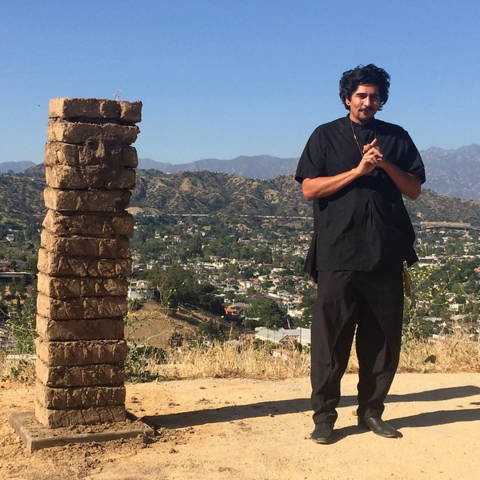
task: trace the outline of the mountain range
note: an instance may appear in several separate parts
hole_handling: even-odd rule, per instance
[[[231,216],[248,215],[312,216],[312,204],[304,199],[299,184],[295,182],[292,174],[265,180],[249,179],[229,174],[223,174],[205,171],[201,172],[181,172],[174,174],[166,174],[156,171],[138,170],[137,185],[131,200],[131,205],[141,207],[152,213],[170,213],[223,214]],[[480,202],[441,195],[429,189],[424,189],[417,201],[404,200],[413,222],[427,221],[432,222],[463,222],[480,226]]]
[[[27,161],[19,161],[17,162],[6,162],[0,163],[0,173],[19,173],[37,164],[33,163],[35,162]]]
[[[190,163],[176,164],[158,162],[148,158],[139,158],[139,168],[148,170],[152,169],[167,173],[175,173],[183,171],[192,171],[190,172],[207,171],[221,173],[228,173],[247,178],[268,179],[283,175],[289,174],[294,172],[299,158],[282,158],[265,155],[260,155],[256,156],[240,156],[230,160],[221,160],[212,158],[195,161]]]
[[[138,169],[137,174],[136,187],[132,195],[130,205],[148,214],[201,214],[226,215],[231,217],[260,215],[298,217],[310,217],[312,213],[311,204],[304,199],[300,187],[291,174],[264,180],[241,177],[232,174],[218,173],[206,171],[194,172],[185,171],[172,174],[168,174],[155,170],[144,170]],[[44,167],[41,163],[19,174],[0,174],[0,226],[8,228],[21,228],[42,222],[45,212],[42,192],[45,187]],[[406,200],[407,208],[414,223],[421,221],[440,222],[464,222],[480,227],[480,202],[441,195],[429,189],[424,189],[416,202]]]
[[[421,152],[427,170],[427,181],[424,187],[440,194],[465,199],[480,201],[480,145],[473,144],[453,150],[446,150],[435,147],[430,148]],[[178,164],[164,163],[147,158],[139,158],[139,169],[162,172],[166,174],[172,174],[182,172],[199,172],[204,171],[231,174],[248,179],[266,180],[294,173],[299,158],[282,158],[265,155],[257,156],[241,156],[231,160],[205,159],[189,163]],[[9,172],[18,173],[36,165],[32,162],[8,162],[0,164],[0,172]]]
[[[439,148],[433,147],[421,152],[425,164],[427,175],[426,187],[444,195],[480,201],[480,145],[474,144],[461,147],[455,150],[444,150]]]
[[[427,172],[427,181],[424,187],[445,195],[480,201],[480,145],[473,144],[453,150],[446,150],[435,147],[430,148],[421,152]],[[281,158],[264,155],[258,156],[241,156],[231,160],[205,159],[194,162],[181,164],[160,163],[148,158],[139,160],[139,168],[160,170],[165,173],[176,173],[182,171],[196,172],[205,170],[215,172],[230,173],[247,178],[262,179],[269,179],[288,174],[294,173],[298,162],[298,158]]]

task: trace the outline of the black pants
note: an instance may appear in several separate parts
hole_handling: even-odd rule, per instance
[[[336,408],[340,400],[340,384],[348,362],[355,332],[356,332],[356,351],[359,362],[358,405],[358,418],[381,417],[384,410],[384,402],[393,380],[398,365],[401,341],[403,310],[403,284],[401,267],[384,272],[351,272],[347,271],[319,272],[317,300],[315,304],[312,323],[311,370],[313,419],[315,423],[326,422],[334,423],[337,418]]]

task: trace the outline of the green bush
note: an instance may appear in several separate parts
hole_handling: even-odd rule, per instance
[[[154,346],[142,345],[138,345],[134,343],[130,343],[127,358],[125,362],[125,380],[134,383],[150,382],[164,379],[161,375],[154,373],[149,369],[150,365],[155,364],[164,363],[166,356],[164,350]]]

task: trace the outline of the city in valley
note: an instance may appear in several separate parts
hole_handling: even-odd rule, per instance
[[[138,311],[147,302],[155,302],[161,307],[169,309],[188,306],[205,313],[205,323],[200,330],[203,337],[224,340],[244,334],[257,334],[258,338],[282,343],[286,338],[305,344],[309,344],[309,330],[312,308],[316,293],[316,285],[303,271],[304,259],[311,240],[311,218],[303,217],[195,215],[167,215],[147,214],[141,209],[134,209],[135,228],[131,243],[133,263],[129,289],[129,298],[132,310]],[[410,295],[405,298],[404,334],[412,338],[442,338],[461,331],[475,341],[480,331],[480,299],[478,294],[480,278],[480,231],[468,223],[416,222],[415,226],[417,238],[416,247],[420,261],[408,270],[412,281]],[[14,320],[34,319],[34,293],[36,257],[38,246],[38,229],[30,227],[24,230],[4,230],[0,243],[0,339],[4,348],[9,347],[9,328]]]

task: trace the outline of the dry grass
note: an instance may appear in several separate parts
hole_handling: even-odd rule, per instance
[[[437,340],[432,340],[412,341],[403,347],[401,353],[397,373],[480,373],[480,341],[472,341],[465,335],[460,333],[455,336]],[[358,372],[358,361],[354,353],[352,353],[347,370],[350,374]]]
[[[7,379],[28,383],[33,383],[35,380],[35,365],[32,361],[24,360],[9,360],[3,350],[0,350],[0,380]]]
[[[480,373],[480,341],[471,341],[466,335],[458,334],[458,335],[440,340],[420,341],[415,342],[408,348],[403,348],[398,372],[435,373]]]
[[[271,350],[268,345],[257,346],[254,342],[248,342],[241,345],[233,343],[215,343],[208,347],[201,347],[190,349],[176,350],[169,355],[165,364],[156,366],[154,371],[167,379],[187,379],[213,377],[220,378],[239,377],[270,380],[275,379],[285,379],[308,375],[310,359],[309,355],[299,352],[294,349],[283,349]]]
[[[231,377],[242,377],[260,379],[285,379],[309,375],[310,355],[293,349],[270,350],[267,345],[255,349],[254,343],[248,343],[241,348],[234,344],[218,343],[206,348],[199,348],[175,351],[169,356],[165,364],[151,367],[166,379],[186,379],[212,377],[226,378]],[[435,341],[416,341],[402,349],[398,373],[453,373],[466,372],[475,373],[480,372],[480,343],[471,341],[459,334],[458,336]],[[347,370],[350,374],[358,372],[358,362],[353,349]]]
[[[175,349],[168,353],[165,363],[155,364],[149,360],[145,368],[151,372],[160,375],[167,380],[215,377],[219,378],[238,377],[269,380],[287,379],[309,375],[310,354],[290,348],[273,350],[266,344],[259,345],[254,342],[247,342],[241,345],[227,342],[192,348]],[[453,337],[435,341],[421,341],[411,342],[402,349],[398,373],[456,373],[463,372],[476,373],[480,372],[480,341],[470,341],[466,336],[458,335]],[[34,366],[29,362],[9,363],[0,350],[0,380],[8,378],[26,382],[33,382],[35,378]],[[347,370],[350,373],[358,372],[358,362],[353,352]]]

